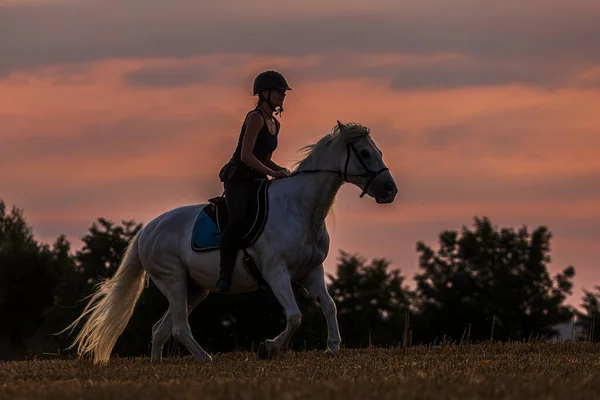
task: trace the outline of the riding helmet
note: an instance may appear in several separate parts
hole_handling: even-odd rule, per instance
[[[257,75],[254,81],[253,88],[253,95],[259,94],[263,90],[275,89],[282,90],[293,90],[289,86],[284,76],[280,73],[276,71],[272,70],[268,70],[261,73]]]

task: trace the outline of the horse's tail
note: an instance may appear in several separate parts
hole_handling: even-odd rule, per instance
[[[95,292],[91,295],[91,299],[80,316],[63,331],[74,328],[85,316],[89,316],[70,348],[77,346],[77,353],[79,357],[89,354],[93,355],[94,363],[107,363],[116,340],[125,328],[134,310],[135,306],[144,287],[144,282],[146,274],[139,259],[138,246],[139,231],[129,244],[119,267],[112,278],[104,280],[98,284]]]

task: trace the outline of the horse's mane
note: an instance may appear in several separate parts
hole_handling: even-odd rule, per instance
[[[339,146],[344,148],[346,144],[370,134],[369,128],[359,123],[355,123],[341,124],[338,120],[338,124],[333,127],[331,132],[321,137],[317,142],[303,146],[299,150],[303,157],[294,164],[295,171],[299,171],[303,167],[310,163],[312,159],[320,157],[324,150],[333,146]],[[335,199],[328,206],[327,214],[332,216],[335,219],[334,207]]]
[[[300,148],[298,152],[302,155],[302,158],[294,164],[296,171],[306,164],[310,160],[321,155],[323,150],[328,147],[342,145],[342,149],[348,143],[365,136],[369,135],[370,131],[368,127],[358,123],[341,124],[338,120],[338,124],[333,127],[331,132],[326,134],[320,138],[317,142],[306,145]]]

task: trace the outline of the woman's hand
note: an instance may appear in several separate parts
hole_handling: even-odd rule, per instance
[[[289,173],[290,173],[289,170],[285,169],[280,169],[282,170],[273,171],[275,172],[271,175],[276,179],[279,179],[288,177]]]

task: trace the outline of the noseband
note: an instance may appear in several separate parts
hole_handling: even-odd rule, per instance
[[[366,194],[370,184],[377,176],[384,172],[390,170],[386,167],[382,168],[377,171],[371,170],[366,164],[352,142],[346,144],[347,153],[343,172],[334,170],[320,169],[302,170],[294,172],[289,176],[292,176],[301,173],[326,172],[331,172],[340,175],[343,181],[348,182],[348,176],[355,177],[363,177],[370,178],[364,187],[360,196],[358,197],[362,198]],[[365,172],[361,174],[348,174],[348,167],[350,159],[351,149],[362,166],[365,170]]]

